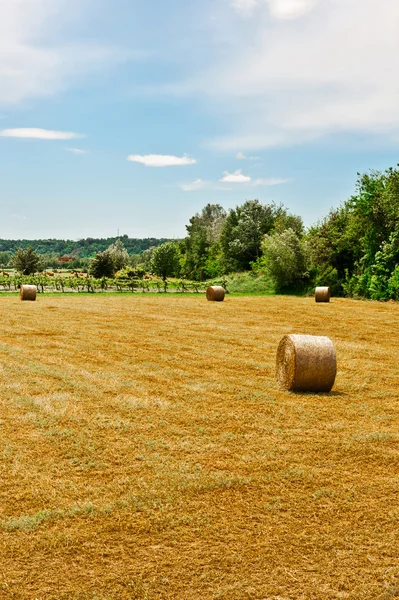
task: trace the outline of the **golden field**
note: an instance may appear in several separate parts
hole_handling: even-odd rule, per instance
[[[36,302],[21,302],[15,297],[0,297],[0,599],[43,600],[272,600],[389,599],[399,597],[399,304],[333,299],[330,304],[316,304],[312,298],[276,297],[227,297],[223,303],[210,303],[202,296],[40,297]],[[331,394],[293,394],[280,390],[275,382],[275,355],[280,338],[288,332],[330,336],[337,350],[338,372]]]

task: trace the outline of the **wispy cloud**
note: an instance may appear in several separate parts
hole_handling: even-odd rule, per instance
[[[260,0],[231,0],[231,4],[234,9],[240,14],[244,16],[250,16],[253,12],[260,4]]]
[[[274,186],[288,183],[291,179],[279,178],[258,178],[252,181],[251,177],[243,175],[239,169],[238,171],[231,173],[225,172],[224,177],[217,182],[201,179],[197,179],[192,182],[179,184],[179,187],[184,191],[188,192],[206,190],[231,191],[234,189],[225,184],[239,183],[244,187]]]
[[[233,173],[230,173],[226,171],[224,172],[224,176],[219,180],[220,182],[233,183],[246,183],[251,181],[251,177],[242,174],[241,170],[237,170]]]
[[[10,217],[13,218],[20,220],[26,220],[26,216],[13,213],[14,214],[10,214]]]
[[[202,179],[198,179],[194,181],[189,183],[182,183],[178,186],[184,191],[188,192],[193,191],[208,190],[231,191],[232,188],[222,185],[218,185],[216,182],[208,181]]]
[[[76,155],[82,155],[87,154],[87,151],[82,149],[74,148],[69,148],[66,150]]]
[[[111,47],[93,42],[83,42],[76,36],[75,29],[81,32],[90,10],[100,3],[94,3],[90,0],[0,0],[0,106],[12,106],[23,102],[28,99],[49,96],[65,90],[83,76],[114,63],[126,59],[126,53]]]
[[[73,132],[58,131],[35,128],[18,128],[14,129],[5,129],[0,132],[0,136],[4,137],[8,137],[30,139],[53,140],[67,140],[82,137],[81,135]]]
[[[159,167],[176,166],[180,166],[196,164],[196,160],[191,158],[186,155],[179,157],[171,155],[161,155],[151,154],[149,155],[129,155],[127,158],[128,161],[135,162],[142,164],[148,167]]]
[[[278,178],[259,178],[254,180],[253,180],[251,184],[255,187],[260,186],[272,186],[279,185],[287,183],[291,181],[290,179]]]
[[[230,40],[234,35],[235,43],[229,46],[230,52],[218,53],[215,43],[215,57],[175,86],[173,93],[205,97],[212,102],[212,111],[218,110],[225,134],[208,140],[208,148],[246,154],[256,150],[316,142],[323,137],[341,135],[362,136],[363,141],[370,144],[382,140],[384,144],[396,144],[399,136],[399,113],[398,108],[399,80],[391,75],[397,70],[396,59],[399,52],[399,37],[397,33],[399,18],[399,2],[395,0],[270,0],[248,1],[230,0],[229,16],[225,15],[222,32],[224,39]],[[251,43],[248,44],[248,19],[231,19],[231,14],[247,14],[252,21]]]
[[[241,160],[246,160],[253,161],[258,160],[261,158],[258,156],[247,156],[242,153],[243,152],[238,152],[236,155],[236,159]]]

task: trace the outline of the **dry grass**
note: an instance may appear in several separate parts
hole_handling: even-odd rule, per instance
[[[204,297],[165,297],[126,297],[40,298],[34,303],[22,303],[16,298],[0,298],[0,557],[0,599],[75,600],[212,600],[270,600],[391,599],[399,596],[399,491],[398,487],[399,339],[397,335],[398,305],[334,299],[330,304],[316,304],[313,299],[278,297],[227,298],[223,303],[207,302]],[[328,395],[292,394],[280,390],[275,382],[275,353],[281,337],[288,332],[330,336],[337,348],[338,370],[334,391]]]

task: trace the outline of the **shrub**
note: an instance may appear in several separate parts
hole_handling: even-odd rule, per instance
[[[91,263],[89,272],[92,277],[100,279],[104,277],[113,277],[115,271],[113,258],[111,254],[107,249],[105,251],[97,253]]]

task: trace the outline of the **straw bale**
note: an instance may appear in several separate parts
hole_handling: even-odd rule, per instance
[[[283,337],[278,347],[276,361],[276,378],[281,387],[293,391],[324,392],[329,392],[334,384],[336,373],[336,352],[332,342],[327,336],[318,336],[290,334]]]
[[[20,300],[27,301],[35,301],[36,299],[37,287],[34,285],[27,285],[25,284],[20,286]]]
[[[206,293],[206,297],[208,301],[223,301],[225,296],[225,291],[223,287],[221,286],[211,286],[207,288]]]
[[[316,287],[315,290],[315,301],[318,302],[329,302],[330,300],[330,289],[329,287],[325,287],[321,286],[323,287]]]

